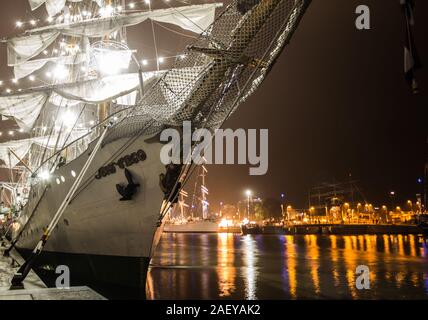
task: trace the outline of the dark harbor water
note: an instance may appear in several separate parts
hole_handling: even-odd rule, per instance
[[[413,235],[392,235],[324,236],[314,235],[288,236],[247,235],[227,234],[164,234],[152,263],[147,282],[147,299],[428,299],[428,239]],[[370,290],[357,290],[355,273],[357,265],[367,265],[370,270]]]

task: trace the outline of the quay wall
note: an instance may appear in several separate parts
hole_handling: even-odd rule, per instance
[[[284,234],[320,234],[349,235],[372,234],[422,234],[423,232],[421,228],[415,225],[391,225],[373,224],[369,224],[347,225],[336,224],[334,225],[304,225],[284,227]]]

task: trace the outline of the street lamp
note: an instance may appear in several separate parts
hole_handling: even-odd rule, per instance
[[[390,202],[390,204],[392,208],[396,205],[395,204],[394,198],[396,194],[395,191],[390,191],[389,193],[390,199],[391,204]]]
[[[408,199],[407,204],[411,212],[413,209],[413,204],[411,200],[409,200]]]

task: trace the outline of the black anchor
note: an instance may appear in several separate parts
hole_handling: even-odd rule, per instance
[[[133,178],[131,172],[127,169],[125,169],[124,172],[128,182],[128,185],[124,186],[123,184],[118,184],[117,183],[116,188],[118,192],[122,197],[119,201],[128,201],[132,200],[133,197],[137,191],[137,188],[141,186],[138,184],[134,183]]]

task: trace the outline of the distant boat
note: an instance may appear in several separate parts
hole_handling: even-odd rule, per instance
[[[249,223],[247,224],[243,224],[241,227],[242,232],[244,235],[249,234],[261,234],[263,233],[263,229],[258,224],[254,223]]]
[[[215,233],[219,232],[219,226],[217,222],[209,220],[200,220],[196,221],[190,221],[183,223],[167,223],[164,228],[164,232],[171,233]]]

